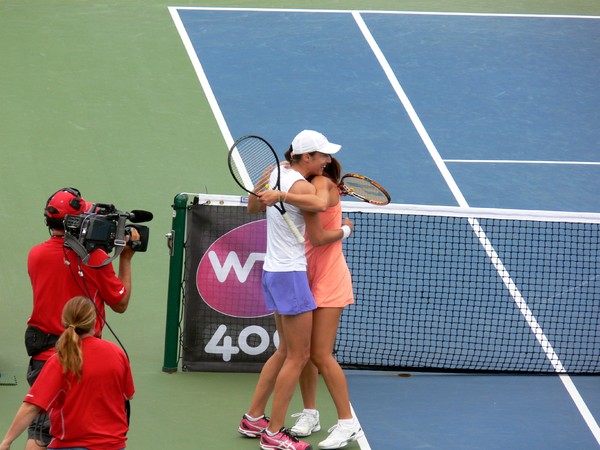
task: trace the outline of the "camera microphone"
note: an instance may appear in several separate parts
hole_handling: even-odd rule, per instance
[[[133,223],[139,223],[151,221],[153,219],[153,215],[151,212],[142,210],[132,210],[128,215],[128,220]]]

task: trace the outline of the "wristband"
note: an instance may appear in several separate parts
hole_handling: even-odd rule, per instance
[[[349,237],[352,231],[350,227],[348,225],[344,225],[340,228],[343,232],[342,240],[343,239],[345,239]]]

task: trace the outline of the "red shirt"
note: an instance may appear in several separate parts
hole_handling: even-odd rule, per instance
[[[50,448],[83,447],[93,450],[117,450],[125,447],[128,425],[124,401],[132,397],[134,393],[134,385],[129,362],[125,354],[116,344],[93,337],[87,337],[82,340],[82,347],[84,358],[81,381],[71,374],[65,375],[56,354],[46,362],[40,374],[24,400],[41,408],[50,414],[52,442]]]
[[[62,310],[67,301],[73,297],[81,295],[91,298],[95,303],[100,311],[95,328],[95,333],[99,338],[102,332],[104,311],[104,304],[113,305],[121,301],[127,294],[125,287],[114,271],[112,263],[99,268],[93,268],[81,263],[80,259],[74,251],[64,247],[64,239],[60,237],[53,237],[48,240],[33,247],[28,256],[28,271],[33,291],[33,310],[27,324],[40,328],[44,333],[59,335],[65,330],[62,321]],[[99,249],[91,253],[89,265],[99,265],[108,258],[107,253]],[[51,349],[34,357],[45,361],[55,351]]]

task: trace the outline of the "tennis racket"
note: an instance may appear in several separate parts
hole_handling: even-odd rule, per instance
[[[229,151],[228,158],[228,165],[233,178],[239,186],[251,195],[256,195],[270,187],[275,190],[280,190],[280,164],[276,152],[266,140],[256,135],[247,135],[236,140]],[[280,213],[295,237],[298,243],[304,243],[305,239],[287,213],[280,197],[278,204],[273,205]],[[274,170],[276,178],[275,186],[270,186],[269,179]]]
[[[348,195],[369,203],[377,205],[387,205],[391,200],[389,193],[379,184],[365,176],[357,174],[345,174],[342,178],[338,185],[339,188],[342,195]]]

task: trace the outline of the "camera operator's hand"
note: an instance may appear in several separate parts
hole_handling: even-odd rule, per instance
[[[135,250],[132,246],[133,243],[140,241],[141,237],[137,229],[132,227],[128,229],[128,232],[125,237],[126,245],[121,254],[121,258],[125,254],[131,258],[135,252]]]

